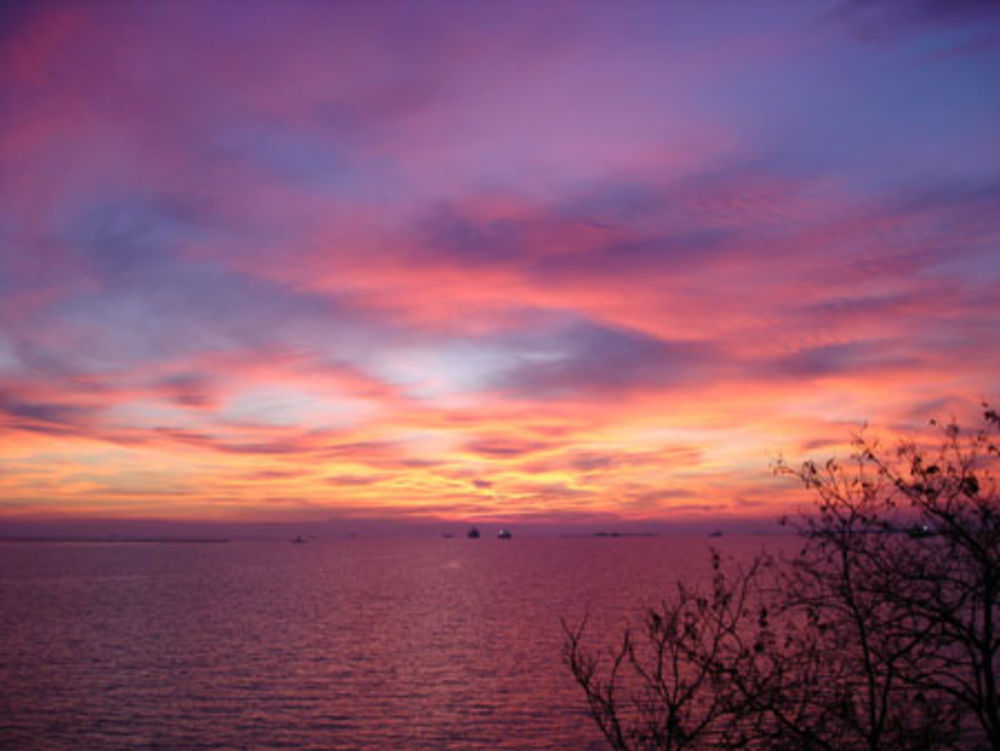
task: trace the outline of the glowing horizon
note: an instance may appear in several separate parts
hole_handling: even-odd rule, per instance
[[[917,430],[931,417],[966,416],[979,400],[999,397],[1000,322],[1000,13],[990,3],[843,2],[749,4],[267,3],[37,3],[0,11],[0,485],[0,519],[38,516],[288,520],[354,516],[399,519],[652,520],[776,516],[801,497],[794,485],[769,473],[773,458],[844,454],[851,430],[866,422],[889,432]]]

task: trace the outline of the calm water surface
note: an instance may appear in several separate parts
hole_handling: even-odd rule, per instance
[[[517,748],[562,749],[601,748],[600,739],[585,714],[580,694],[561,661],[561,616],[574,621],[588,611],[594,634],[612,631],[643,603],[655,603],[678,576],[704,577],[709,543],[740,558],[763,547],[763,538],[650,538],[519,538],[509,541],[428,538],[311,540],[306,546],[279,542],[234,542],[227,544],[0,544],[0,747],[13,749],[214,748],[441,748]]]

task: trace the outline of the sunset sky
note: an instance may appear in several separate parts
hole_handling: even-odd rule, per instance
[[[661,2],[205,2],[8,3],[0,11],[0,518],[126,517],[199,520],[429,519],[579,522],[774,517],[802,498],[795,485],[769,471],[773,459],[844,454],[851,431],[866,421],[884,431],[906,431],[1000,395],[1000,3],[965,0]]]

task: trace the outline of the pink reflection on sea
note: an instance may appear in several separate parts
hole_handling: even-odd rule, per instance
[[[678,575],[696,579],[708,573],[708,545],[741,558],[767,546],[791,548],[794,538],[728,536],[717,540],[700,537],[455,539],[425,538],[316,539],[303,546],[279,542],[235,542],[225,545],[141,544],[0,544],[0,712],[0,746],[62,748],[181,747],[400,748],[601,748],[601,739],[586,716],[581,696],[561,660],[561,618],[578,619],[587,613],[593,638],[612,637],[624,618],[662,597]]]

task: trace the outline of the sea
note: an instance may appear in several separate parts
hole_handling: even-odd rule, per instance
[[[788,547],[789,539],[752,535],[648,537],[519,537],[509,540],[395,536],[308,538],[303,545],[286,540],[234,540],[224,543],[160,542],[0,542],[0,749],[603,749],[602,737],[586,713],[586,700],[563,662],[564,623],[575,627],[586,617],[585,641],[598,650],[611,646],[625,623],[669,595],[678,581],[707,581],[710,546],[739,561],[764,548]]]

